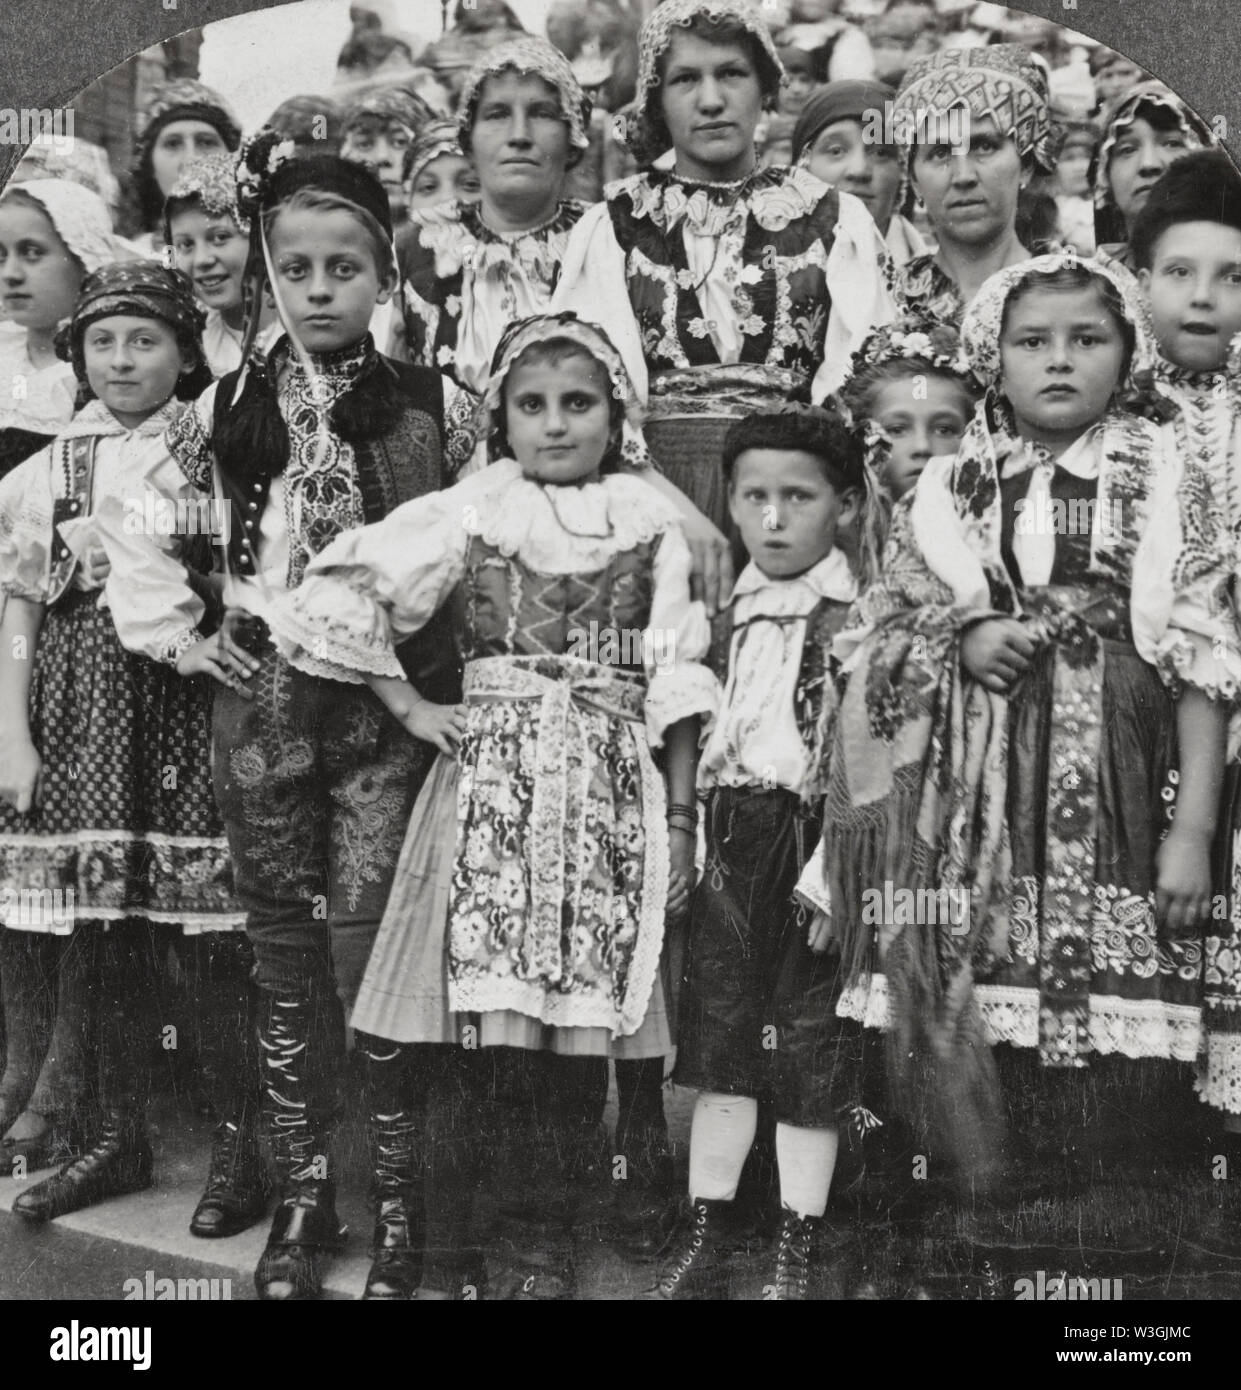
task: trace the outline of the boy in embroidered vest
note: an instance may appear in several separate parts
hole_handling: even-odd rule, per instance
[[[245,146],[238,165],[239,205],[252,227],[252,268],[265,274],[286,332],[263,360],[251,360],[210,388],[166,437],[171,458],[134,484],[167,499],[223,493],[233,525],[223,546],[225,619],[221,632],[205,638],[197,628],[202,604],[185,588],[175,612],[144,602],[142,577],[169,557],[149,540],[115,532],[110,600],[125,644],[164,657],[183,675],[209,674],[222,685],[214,705],[214,780],[255,955],[270,1141],[283,1192],[255,1281],[262,1299],[314,1298],[320,1290],[323,1253],[343,1242],[328,1149],[343,1031],[342,1002],[351,1003],[383,910],[414,797],[430,760],[430,748],[398,725],[367,689],[292,670],[274,650],[265,621],[272,600],[301,583],[308,561],[345,530],[379,520],[399,504],[446,485],[464,457],[450,422],[463,394],[432,370],[393,363],[376,351],[367,326],[375,307],[391,298],[396,282],[388,199],[366,169],[328,155],[297,159],[269,130]],[[415,1219],[408,1202],[412,1126],[402,1098],[371,1088],[383,1133],[375,1183],[398,1188],[375,1242],[408,1262]],[[457,675],[451,669],[417,672],[425,687],[451,700]],[[118,558],[141,540],[146,553],[127,566]]]
[[[675,1080],[698,1089],[690,1149],[690,1212],[648,1298],[725,1296],[725,1271],[719,1254],[720,1231],[755,1136],[760,1096],[773,1102],[782,1206],[775,1261],[763,1296],[782,1300],[806,1298],[811,1244],[824,1212],[836,1157],[839,1116],[853,1109],[861,1030],[835,1017],[839,957],[826,951],[826,936],[809,938],[810,916],[793,901],[794,886],[819,833],[820,753],[830,692],[824,656],[857,593],[857,583],[836,536],[856,516],[866,495],[862,441],[834,414],[805,406],[749,416],[730,429],[723,451],[731,514],[752,559],[737,581],[732,603],[718,620],[713,662],[723,685],[722,705],[699,765],[699,789],[707,794],[706,867],[692,904],[687,991],[682,1006]]]

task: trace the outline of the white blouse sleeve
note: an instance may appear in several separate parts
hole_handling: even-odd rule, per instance
[[[649,626],[643,638],[648,685],[645,707],[647,732],[652,747],[661,747],[667,727],[694,714],[703,717],[704,731],[714,717],[719,701],[718,681],[703,661],[710,644],[710,625],[703,602],[690,597],[691,557],[678,523],[672,523],[661,535],[654,557],[654,583]]]
[[[51,485],[52,450],[49,446],[22,462],[0,481],[0,596],[12,595],[38,604],[47,599],[53,529],[53,503]]]
[[[1149,521],[1135,554],[1130,610],[1138,655],[1155,666],[1166,685],[1175,692],[1189,684],[1213,699],[1236,701],[1241,693],[1241,630],[1234,595],[1240,559],[1234,537],[1236,518],[1229,518],[1206,473],[1197,463],[1177,456],[1175,423],[1163,427],[1163,439],[1170,456],[1151,496]]]
[[[645,405],[648,394],[648,375],[640,335],[628,293],[624,253],[616,239],[606,202],[588,208],[570,234],[557,286],[550,305],[550,312],[573,310],[582,320],[603,326],[620,353],[639,401]]]
[[[458,486],[404,503],[380,522],[343,533],[309,563],[301,585],[273,601],[268,620],[278,648],[299,669],[313,675],[358,684],[368,675],[402,678],[406,675],[395,653],[396,644],[426,625],[463,575],[468,536],[462,512],[478,489],[469,487],[478,474]]]
[[[812,382],[811,397],[816,403],[838,390],[848,373],[852,353],[873,328],[886,324],[895,316],[895,305],[883,270],[886,248],[871,215],[857,197],[842,191],[839,195],[839,215],[826,267],[826,278],[831,306],[826,330],[823,361]]]
[[[184,543],[178,518],[202,513],[198,505],[206,496],[192,485],[162,440],[152,440],[151,446],[134,454],[116,491],[102,501],[92,518],[96,535],[106,552],[111,566],[106,585],[106,598],[121,645],[150,659],[173,664],[186,649],[204,638],[199,626],[205,611],[205,601],[190,584],[188,571],[181,558]]]

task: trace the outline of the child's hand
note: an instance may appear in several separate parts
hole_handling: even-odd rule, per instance
[[[455,757],[459,743],[466,731],[467,708],[465,704],[443,705],[421,698],[412,707],[401,719],[402,726],[416,738],[433,745],[441,752],[450,757]]]
[[[106,581],[110,573],[111,565],[106,551],[98,547],[92,547],[82,558],[74,577],[74,587],[84,590],[92,590],[100,588]]]
[[[1156,912],[1158,921],[1172,937],[1192,935],[1200,925],[1210,919],[1212,904],[1211,845],[1209,836],[1188,830],[1177,832],[1175,823],[1157,853]]]
[[[26,733],[0,738],[0,799],[12,805],[17,812],[23,814],[29,812],[38,800],[41,762],[38,752]]]
[[[1016,619],[985,619],[965,632],[961,644],[961,661],[969,673],[988,689],[1004,695],[1027,669],[1036,649],[1035,643]]]
[[[206,674],[247,700],[253,700],[254,694],[244,683],[260,669],[256,660],[224,634],[223,628],[187,649],[178,659],[174,669],[183,677]]]
[[[822,954],[827,948],[831,934],[831,916],[819,909],[814,914],[810,922],[807,940],[808,948],[816,954]]]
[[[687,829],[673,826],[669,828],[670,856],[670,875],[665,917],[667,921],[674,924],[680,922],[688,912],[695,868],[696,835]]]

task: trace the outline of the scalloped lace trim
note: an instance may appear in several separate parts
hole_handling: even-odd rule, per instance
[[[1196,1092],[1205,1103],[1215,1109],[1234,1114],[1241,1114],[1241,1034],[1215,1034],[1208,1031],[1205,1057],[1201,1059],[1194,1084]]]
[[[1204,1041],[1201,1012],[1196,1006],[1166,1004],[1157,1000],[1130,1000],[1093,994],[1090,998],[1090,1035],[1093,1050],[1100,1055],[1118,1054],[1131,1058],[1152,1057],[1194,1062],[1203,1051]],[[989,1042],[1036,1048],[1039,1041],[1039,996],[1036,990],[996,986],[978,986],[975,992]],[[840,1016],[858,1020],[868,1027],[886,1028],[890,1018],[890,998],[886,976],[878,974],[844,991],[836,1009]],[[1241,1049],[1239,1045],[1233,1072],[1241,1109]]]

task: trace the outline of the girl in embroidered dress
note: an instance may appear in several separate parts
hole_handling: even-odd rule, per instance
[[[890,317],[882,240],[866,207],[852,195],[831,189],[802,167],[756,168],[755,133],[761,111],[775,104],[784,72],[764,20],[745,0],[666,0],[648,18],[639,37],[638,96],[625,139],[643,167],[672,148],[676,163],[670,172],[650,167],[609,187],[607,201],[589,210],[571,235],[554,307],[572,308],[607,322],[649,412],[646,435],[658,467],[718,528],[731,528],[720,461],[723,437],[734,419],[784,400],[820,400],[839,384],[850,353],[873,325]]]
[[[74,411],[75,383],[71,366],[57,356],[53,339],[59,325],[71,313],[83,278],[119,256],[119,241],[113,236],[108,208],[101,197],[78,184],[62,179],[40,179],[7,188],[0,200],[0,280],[6,317],[0,330],[0,478],[51,442],[62,426],[68,423]]]
[[[454,424],[464,394],[432,370],[393,362],[377,352],[367,327],[376,305],[392,296],[396,280],[387,195],[369,171],[333,156],[292,158],[292,144],[262,131],[244,149],[238,168],[240,206],[251,223],[251,270],[274,296],[285,333],[268,353],[210,386],[168,433],[165,452],[132,485],[153,506],[225,501],[234,524],[217,545],[226,610],[221,631],[203,636],[203,600],[188,584],[164,588],[178,571],[179,539],[135,535],[118,525],[106,534],[115,567],[107,595],[125,644],[173,663],[182,675],[208,674],[220,684],[212,710],[215,785],[256,964],[268,1136],[281,1186],[280,1201],[255,1277],[260,1298],[281,1300],[317,1297],[326,1254],[342,1245],[330,1144],[344,1040],[343,1010],[351,1001],[375,936],[411,806],[430,754],[394,722],[369,691],[312,678],[292,669],[276,654],[265,623],[275,598],[300,583],[309,560],[338,534],[384,516],[400,503],[447,484],[473,444]],[[368,1099],[389,1122],[384,1152],[406,1144],[412,1127],[405,1100],[379,1091],[367,1059]],[[394,1222],[375,1237],[403,1245]],[[452,688],[455,672],[437,672]]]
[[[158,453],[163,432],[210,377],[201,358],[201,316],[185,278],[145,260],[108,265],[85,279],[62,348],[86,388],[87,403],[50,448],[26,461],[0,484],[0,585],[8,597],[2,622],[0,865],[7,927],[0,935],[6,981],[46,975],[62,951],[86,952],[99,1014],[99,1059],[87,1153],[17,1197],[12,1210],[38,1223],[151,1183],[151,1153],[144,1131],[146,1049],[157,1025],[148,1013],[169,925],[190,933],[240,928],[243,920],[230,891],[227,850],[210,788],[205,690],[122,648],[99,587],[83,568],[98,540],[98,513],[121,503],[128,468]],[[38,1055],[35,1038],[11,1036],[11,1057]],[[245,1012],[239,1001],[236,1020],[211,1019],[211,1027],[237,1029]]]
[[[1116,391],[1149,354],[1132,277],[1070,256],[1041,257],[998,273],[983,287],[964,319],[963,348],[974,374],[989,387],[955,456],[930,461],[913,494],[896,508],[882,579],[861,600],[853,627],[835,640],[847,676],[831,752],[824,837],[830,912],[861,983],[846,1009],[891,1028],[890,1071],[900,1100],[927,1105],[938,1141],[980,1180],[990,1175],[999,1120],[986,1040],[1030,1050],[1047,1069],[1087,1068],[1114,1056],[1193,1061],[1201,1049],[1202,917],[1210,902],[1209,840],[1220,790],[1210,701],[1188,688],[1175,703],[1133,645],[1142,614],[1133,590],[1136,551],[1166,459],[1157,426],[1116,406]],[[863,892],[888,882],[933,894],[935,921],[864,927]],[[1010,1055],[1011,1101],[1030,1079]]]
[[[1207,150],[1181,155],[1157,182],[1133,223],[1132,259],[1148,299],[1157,345],[1156,380],[1174,406],[1162,428],[1173,464],[1154,508],[1162,523],[1150,529],[1139,552],[1135,589],[1152,621],[1137,631],[1138,643],[1172,688],[1194,687],[1233,711],[1216,852],[1219,888],[1204,941],[1204,1027],[1207,1041],[1197,1088],[1204,1101],[1221,1111],[1234,1149],[1241,1133],[1241,856],[1241,767],[1236,707],[1241,682],[1236,607],[1232,593],[1241,552],[1241,326],[1241,178],[1223,150]]]
[[[693,867],[692,807],[697,724],[715,708],[715,681],[701,664],[709,637],[704,608],[689,595],[689,555],[672,507],[641,479],[619,470],[622,423],[634,404],[619,356],[603,331],[563,314],[516,324],[502,342],[482,415],[496,463],[447,492],[408,505],[380,524],[339,540],[312,563],[303,587],[273,613],[272,625],[295,666],[372,685],[409,730],[442,750],[413,814],[393,894],[353,1014],[354,1027],[393,1042],[544,1049],[569,1057],[663,1058],[673,1045],[659,963],[665,914],[685,910]],[[447,607],[466,666],[465,706],[435,707],[404,682],[391,645]],[[468,1211],[445,1214],[444,1202],[468,1202],[477,1137],[458,1139],[458,1157],[431,1209],[425,1286],[449,1294],[466,1282]],[[459,1049],[444,1065],[462,1067],[478,1107],[478,1053]],[[664,746],[667,794],[649,750]]]
[[[211,375],[217,378],[242,366],[242,339],[247,316],[246,277],[250,244],[250,221],[238,210],[234,157],[219,155],[189,162],[179,173],[164,206],[164,239],[173,252],[177,267],[190,278],[207,314],[202,343]],[[267,351],[280,329],[266,308],[261,314],[258,350]]]

